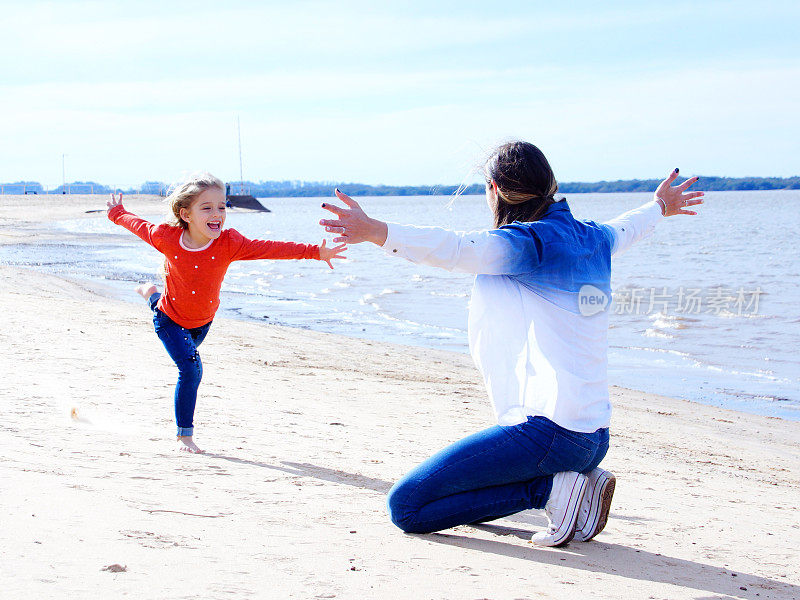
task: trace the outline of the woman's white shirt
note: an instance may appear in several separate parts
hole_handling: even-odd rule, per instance
[[[660,206],[653,201],[603,224],[574,220],[565,201],[554,203],[540,220],[532,223],[517,223],[498,229],[460,233],[441,228],[388,224],[388,235],[382,249],[387,253],[420,264],[476,274],[469,311],[469,341],[471,354],[483,377],[499,425],[522,423],[530,416],[543,416],[572,431],[591,432],[609,425],[611,414],[607,378],[607,336],[610,299],[610,259],[651,234],[662,216]],[[602,310],[581,303],[593,296]]]

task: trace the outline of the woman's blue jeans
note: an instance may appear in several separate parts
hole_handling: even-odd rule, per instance
[[[607,427],[588,434],[570,431],[539,415],[514,426],[495,426],[467,437],[446,448],[419,465],[393,486],[389,493],[387,502],[392,521],[406,533],[427,533],[465,524],[491,520],[533,508],[543,508],[551,494],[553,474],[564,471],[590,472],[602,461],[608,449],[609,433]]]
[[[197,348],[205,338],[211,326],[211,322],[197,328],[189,329],[181,327],[156,307],[161,294],[155,292],[148,301],[154,313],[153,319],[155,331],[170,357],[178,368],[178,377],[174,397],[174,405],[178,436],[193,436],[193,418],[197,397],[197,392],[202,378],[203,368]]]

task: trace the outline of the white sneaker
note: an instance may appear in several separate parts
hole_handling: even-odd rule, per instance
[[[598,467],[589,473],[587,489],[580,506],[574,539],[583,542],[590,540],[603,530],[607,522],[615,486],[616,479],[613,474]]]
[[[573,539],[579,510],[587,485],[587,477],[577,472],[561,472],[554,475],[551,494],[544,508],[550,523],[547,531],[534,534],[531,539],[532,543],[544,546],[563,546]]]

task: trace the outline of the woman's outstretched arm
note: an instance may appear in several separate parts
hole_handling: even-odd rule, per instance
[[[534,231],[510,228],[467,232],[457,232],[438,227],[425,227],[391,224],[370,218],[357,203],[346,195],[336,190],[337,197],[345,204],[345,208],[326,203],[321,206],[335,214],[338,219],[324,219],[319,222],[329,231],[340,235],[333,241],[353,244],[368,241],[382,247],[387,253],[413,262],[460,272],[479,274],[515,274],[533,271],[541,263],[543,245]]]
[[[679,215],[694,215],[698,214],[688,208],[703,203],[704,192],[700,191],[692,192],[685,191],[700,178],[693,177],[676,186],[670,185],[677,179],[679,170],[675,169],[670,174],[658,187],[655,192],[653,200],[638,208],[627,212],[610,221],[603,223],[609,230],[613,238],[612,249],[612,255],[618,255],[640,240],[652,234],[657,223],[664,217]]]

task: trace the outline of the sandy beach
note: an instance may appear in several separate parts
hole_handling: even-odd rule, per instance
[[[608,526],[594,541],[549,550],[532,546],[528,538],[547,523],[540,511],[477,526],[464,526],[430,535],[405,535],[391,524],[384,509],[385,494],[396,479],[433,452],[463,436],[493,424],[491,408],[469,356],[218,317],[202,347],[204,371],[196,415],[196,439],[205,455],[176,453],[171,402],[176,371],[153,332],[146,304],[108,298],[83,284],[28,270],[0,266],[0,357],[4,378],[0,399],[5,415],[0,424],[0,598],[201,598],[626,599],[800,599],[800,428],[797,423],[726,410],[615,387],[611,450],[602,465],[619,477]],[[0,197],[0,244],[58,240],[42,223],[90,214],[84,211],[104,208],[105,197]],[[130,210],[153,209],[160,200],[153,197],[126,198]]]

